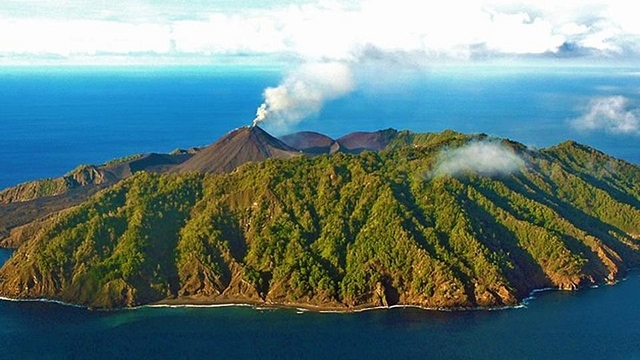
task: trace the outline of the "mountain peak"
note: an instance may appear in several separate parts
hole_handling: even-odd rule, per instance
[[[228,172],[247,162],[256,162],[265,160],[269,158],[289,158],[301,154],[298,150],[285,144],[268,133],[258,126],[247,126],[235,129],[225,135],[213,144],[204,148],[194,156],[176,168],[176,172],[192,172],[215,173]]]

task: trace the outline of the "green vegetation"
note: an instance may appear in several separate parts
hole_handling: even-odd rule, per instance
[[[17,185],[17,186],[0,191],[0,204],[4,204],[13,202],[26,201],[41,197],[57,195],[69,190],[69,184],[65,178],[59,177],[61,178],[56,178],[46,179],[28,182]]]
[[[568,290],[599,282],[613,281],[640,263],[640,168],[570,141],[536,153],[516,143],[502,142],[526,160],[527,166],[511,174],[484,176],[472,173],[456,177],[430,177],[442,147],[457,147],[469,141],[485,139],[485,135],[469,136],[445,130],[442,134],[399,133],[385,151],[273,160],[243,165],[232,173],[219,175],[183,174],[158,175],[141,172],[105,190],[64,215],[53,219],[0,270],[0,293],[5,296],[30,298],[43,296],[94,307],[124,307],[170,299],[208,301],[240,300],[339,307],[409,304],[430,307],[462,308],[514,305],[535,288],[554,286]]]
[[[100,169],[92,165],[81,165],[61,177],[32,181],[20,184],[14,187],[8,188],[0,192],[0,204],[6,204],[14,202],[22,202],[47,197],[59,195],[79,186],[85,186],[89,184],[101,184],[107,182],[105,175]]]

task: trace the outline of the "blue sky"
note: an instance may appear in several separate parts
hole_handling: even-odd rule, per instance
[[[597,1],[467,1],[453,0],[434,2],[357,0],[337,2],[328,0],[296,2],[279,1],[131,0],[3,0],[0,4],[0,65],[29,65],[128,64],[151,65],[182,64],[281,64],[336,61],[347,63],[386,62],[411,66],[429,66],[439,63],[497,60],[516,61],[548,59],[562,63],[631,62],[640,54],[640,24],[634,3],[627,0]]]
[[[19,66],[135,65],[148,66],[181,65],[272,66],[284,69],[284,76],[279,85],[263,90],[264,103],[256,110],[256,123],[268,119],[269,123],[287,128],[319,111],[325,102],[344,96],[357,87],[358,72],[368,71],[370,83],[398,77],[400,73],[424,70],[430,71],[439,66],[461,65],[463,69],[475,65],[501,72],[512,65],[541,66],[553,65],[613,67],[636,64],[640,54],[640,27],[635,4],[627,0],[566,0],[508,1],[500,0],[419,2],[414,0],[352,0],[348,1],[314,0],[305,1],[109,0],[1,0],[0,5],[0,65]],[[572,122],[573,127],[580,130],[640,136],[640,109],[628,94],[610,94],[592,99],[585,105],[584,114]]]

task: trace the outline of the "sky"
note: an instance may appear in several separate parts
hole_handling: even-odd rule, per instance
[[[318,112],[326,102],[349,94],[356,85],[354,73],[363,69],[373,70],[373,80],[391,71],[395,77],[403,69],[428,69],[440,66],[481,64],[503,69],[505,65],[522,64],[532,65],[615,66],[636,64],[640,54],[640,27],[635,4],[627,0],[550,0],[506,1],[500,0],[419,2],[414,0],[283,1],[181,0],[1,0],[0,5],[0,66],[20,66],[137,65],[141,66],[194,65],[255,66],[284,68],[282,81],[278,85],[264,89],[262,105],[258,103],[254,125],[268,119],[268,124],[287,129]],[[640,109],[634,100],[621,93],[591,99],[585,106],[581,116],[572,120],[571,127],[580,131],[640,136]]]
[[[101,64],[118,65],[215,64],[261,65],[335,61],[353,63],[386,61],[420,67],[446,62],[492,61],[499,60],[512,61],[548,59],[565,63],[576,62],[590,63],[634,61],[640,52],[640,23],[634,3],[627,0],[592,1],[565,0],[511,1],[468,1],[452,0],[433,2],[401,0],[300,1],[110,0],[1,0],[0,5],[0,65],[64,65]]]

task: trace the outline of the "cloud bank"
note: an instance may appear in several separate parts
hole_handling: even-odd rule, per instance
[[[431,174],[431,177],[449,176],[456,176],[468,173],[475,173],[488,176],[504,175],[514,173],[525,166],[525,161],[509,148],[497,142],[485,141],[475,141],[467,144],[459,148],[444,150],[440,153],[435,167]]]
[[[578,118],[571,120],[571,125],[576,129],[582,131],[602,131],[613,134],[623,134],[640,135],[640,108],[632,108],[630,100],[623,96],[608,96],[595,98],[591,100],[585,110],[583,115]]]
[[[290,126],[318,112],[324,102],[348,93],[353,87],[351,72],[364,63],[383,68],[426,67],[442,62],[500,59],[633,59],[640,54],[640,28],[635,3],[625,0],[535,0],[517,1],[497,0],[428,2],[372,0],[236,1],[212,1],[126,0],[44,1],[2,0],[0,4],[0,65],[61,65],[88,64],[110,65],[236,64],[283,65],[287,68],[298,68],[278,85],[264,91],[264,102],[258,109],[257,122],[266,120],[275,126]],[[316,70],[313,64],[326,64],[325,70]]]
[[[132,59],[143,57],[180,61],[195,59],[206,62],[217,56],[228,56],[240,59],[256,56],[268,57],[287,62],[293,58],[305,61],[357,61],[370,56],[385,56],[425,63],[440,59],[469,59],[508,56],[589,57],[612,58],[634,56],[640,54],[640,24],[637,20],[635,4],[626,0],[592,1],[505,1],[485,0],[474,2],[459,0],[426,3],[409,0],[386,1],[374,0],[283,2],[207,2],[197,1],[177,4],[167,1],[132,0],[107,2],[95,0],[78,1],[32,2],[17,0],[0,1],[0,62],[8,63],[17,59],[55,57],[68,62],[78,58],[103,59]]]

